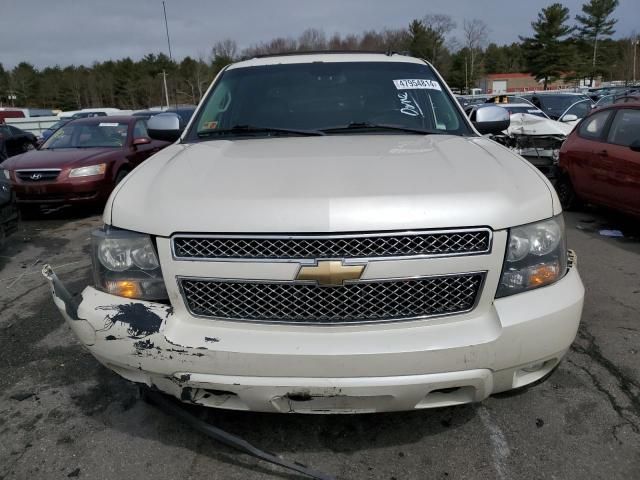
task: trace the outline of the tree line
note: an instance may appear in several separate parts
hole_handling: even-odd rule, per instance
[[[604,80],[631,80],[632,75],[635,36],[614,40],[616,18],[612,17],[619,0],[588,0],[572,21],[569,9],[558,2],[543,8],[532,23],[533,35],[507,45],[498,45],[490,41],[489,27],[479,19],[463,20],[461,39],[451,36],[458,26],[451,16],[430,14],[412,21],[406,28],[363,31],[359,34],[335,34],[328,36],[322,30],[310,28],[297,37],[278,37],[240,50],[235,40],[229,38],[213,45],[208,59],[187,57],[176,63],[163,54],[149,54],[138,60],[127,58],[94,63],[90,66],[52,66],[38,69],[25,61],[6,71],[0,63],[0,103],[27,107],[56,108],[66,110],[106,106],[128,109],[144,108],[164,104],[164,77],[166,73],[170,103],[195,104],[199,102],[212,79],[225,65],[242,58],[286,52],[320,50],[346,50],[406,52],[429,61],[436,66],[452,88],[467,92],[484,74],[497,73],[530,72],[546,88],[549,83],[559,78],[569,81],[600,77]]]

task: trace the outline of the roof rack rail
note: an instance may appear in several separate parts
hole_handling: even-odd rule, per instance
[[[303,50],[289,51],[278,53],[274,53],[254,55],[249,55],[245,57],[245,59],[252,58],[265,58],[281,56],[306,55],[309,54],[381,54],[389,56],[396,55],[404,55],[408,53],[391,50],[382,51],[376,50],[359,50]]]

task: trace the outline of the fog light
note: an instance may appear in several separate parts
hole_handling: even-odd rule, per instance
[[[526,367],[522,368],[522,371],[529,373],[535,372],[540,370],[544,367],[546,362],[539,362],[530,365]]]

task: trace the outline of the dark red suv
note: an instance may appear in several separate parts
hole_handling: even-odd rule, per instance
[[[640,216],[640,101],[617,104],[596,110],[582,120],[570,134],[562,146],[559,159],[560,173],[556,189],[564,208],[570,209],[579,200],[614,208],[636,216]]]

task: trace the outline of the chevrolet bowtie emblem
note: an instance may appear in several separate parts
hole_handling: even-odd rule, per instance
[[[345,280],[356,280],[360,278],[365,267],[364,265],[343,265],[341,261],[318,261],[316,266],[302,266],[297,275],[296,280],[316,281],[321,286],[341,286]]]

